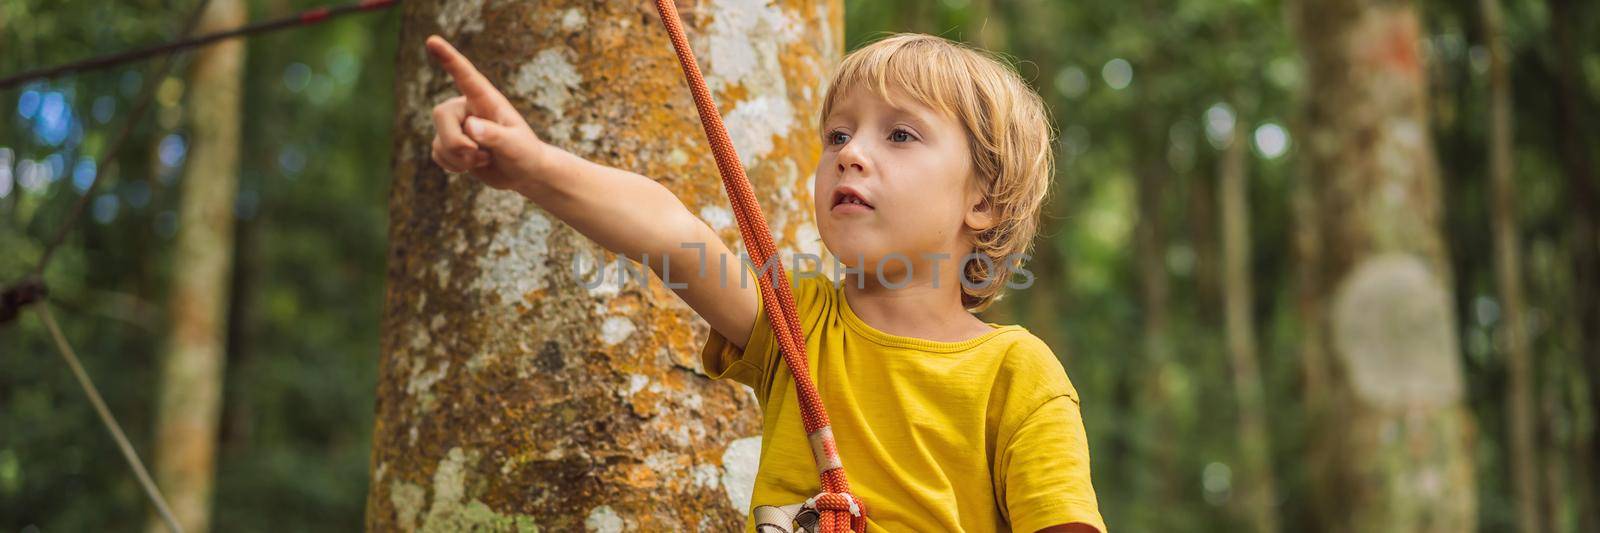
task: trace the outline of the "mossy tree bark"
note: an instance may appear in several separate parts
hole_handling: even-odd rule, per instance
[[[1328,380],[1313,414],[1313,470],[1321,516],[1318,522],[1333,531],[1386,531],[1445,532],[1474,530],[1476,521],[1471,446],[1473,427],[1462,402],[1463,385],[1445,246],[1440,229],[1440,182],[1426,114],[1428,100],[1417,11],[1411,3],[1386,0],[1301,0],[1292,4],[1291,20],[1304,57],[1308,89],[1301,146],[1315,213],[1310,230],[1322,249],[1310,286],[1312,304],[1320,309],[1309,327],[1319,329]]]
[[[454,94],[449,78],[427,61],[422,43],[433,32],[452,40],[524,114],[541,138],[582,156],[658,179],[731,242],[738,232],[670,44],[651,2],[486,3],[461,1],[406,2],[399,60],[388,280],[367,522],[371,530],[458,530],[476,527],[553,530],[729,530],[742,526],[759,449],[759,417],[754,397],[740,385],[707,379],[696,356],[706,325],[658,279],[617,275],[633,261],[614,257],[516,193],[487,189],[468,176],[446,174],[429,160],[430,107]],[[815,122],[827,77],[842,53],[842,6],[838,0],[713,1],[679,2],[690,38],[779,242],[788,253],[821,251],[810,208],[810,175],[821,148]]]

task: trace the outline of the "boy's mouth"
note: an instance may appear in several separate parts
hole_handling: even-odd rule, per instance
[[[875,209],[872,205],[859,190],[849,186],[839,186],[834,189],[831,207],[837,211],[842,206],[860,206],[855,208],[849,207],[845,209],[857,209],[864,208],[868,210]]]

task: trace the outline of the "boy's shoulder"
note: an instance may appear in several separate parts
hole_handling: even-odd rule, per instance
[[[797,290],[828,291],[838,287],[839,283],[820,270],[805,269],[807,270],[786,271],[790,278],[791,286]]]
[[[835,283],[820,271],[810,270],[797,271],[785,268],[782,273],[798,310],[804,315],[813,314],[807,312],[823,306],[821,304],[833,298]],[[737,281],[741,286],[759,287],[762,279],[772,272],[771,268],[759,269],[746,262]],[[763,298],[757,301],[761,309],[761,314],[765,315],[768,304]]]
[[[1071,382],[1060,359],[1045,341],[1024,327],[1018,325],[993,339],[1001,344],[994,349],[1003,351],[998,378],[1011,388],[1029,392],[1028,396],[1036,396],[1034,401],[1041,402],[1060,396],[1067,396],[1076,404],[1079,400],[1078,394]]]
[[[801,314],[805,316],[815,315],[820,309],[829,307],[828,302],[836,298],[838,286],[835,282],[820,271],[806,270],[785,270],[796,305]]]

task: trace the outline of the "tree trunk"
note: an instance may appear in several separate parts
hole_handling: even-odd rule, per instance
[[[1511,91],[1507,53],[1503,36],[1499,0],[1481,0],[1482,19],[1489,56],[1489,128],[1488,165],[1492,187],[1491,212],[1492,231],[1495,245],[1495,273],[1501,300],[1500,336],[1507,364],[1508,383],[1506,402],[1511,474],[1520,530],[1526,532],[1543,532],[1539,501],[1538,468],[1535,449],[1536,443],[1533,380],[1533,360],[1525,328],[1519,240],[1515,215],[1516,193],[1513,182],[1513,140]]]
[[[1255,530],[1262,533],[1278,532],[1277,492],[1271,457],[1272,447],[1267,425],[1252,310],[1253,292],[1250,275],[1251,243],[1249,229],[1250,214],[1247,173],[1247,123],[1237,120],[1231,139],[1220,160],[1219,207],[1221,223],[1224,317],[1238,411],[1239,459],[1243,468],[1242,504]]]
[[[1195,172],[1187,182],[1188,189],[1180,194],[1186,196],[1186,228],[1192,254],[1190,275],[1193,280],[1193,296],[1190,303],[1195,309],[1182,311],[1194,315],[1193,323],[1201,328],[1215,331],[1223,329],[1224,317],[1208,312],[1198,311],[1220,309],[1225,305],[1221,294],[1223,281],[1219,219],[1219,177],[1203,172]],[[1219,167],[1225,163],[1219,162]]]
[[[224,378],[227,304],[232,263],[234,207],[238,175],[242,78],[245,56],[245,40],[237,39],[219,42],[197,51],[189,76],[190,150],[182,186],[180,214],[169,300],[170,324],[168,351],[161,365],[155,433],[155,476],[184,532],[201,533],[209,529],[222,383]],[[240,0],[212,0],[196,30],[202,33],[240,26],[246,21],[247,11]],[[166,531],[166,524],[152,517],[147,530]]]
[[[1184,499],[1183,474],[1179,471],[1180,443],[1175,439],[1159,437],[1164,434],[1181,434],[1179,400],[1174,386],[1184,368],[1178,363],[1171,335],[1171,287],[1166,263],[1165,192],[1172,180],[1166,157],[1166,128],[1162,126],[1164,117],[1148,109],[1138,124],[1142,161],[1137,164],[1137,190],[1136,259],[1138,272],[1143,360],[1137,406],[1147,424],[1143,437],[1149,444],[1146,463],[1133,471],[1153,471],[1157,487],[1150,493],[1161,506],[1178,506]],[[1180,527],[1174,514],[1157,514],[1152,529],[1165,530]],[[1141,94],[1150,95],[1154,93],[1147,82]]]
[[[1419,43],[1419,19],[1411,3],[1382,0],[1302,0],[1292,4],[1294,27],[1306,64],[1307,93],[1303,151],[1316,214],[1312,222],[1323,252],[1312,285],[1312,303],[1323,310],[1318,318],[1330,370],[1321,419],[1324,433],[1313,438],[1318,473],[1320,523],[1332,531],[1458,532],[1476,529],[1471,420],[1462,403],[1463,385],[1445,244],[1440,233],[1441,187],[1426,115],[1427,91]]]
[[[1571,234],[1574,280],[1573,292],[1579,336],[1579,356],[1585,377],[1589,406],[1600,406],[1600,196],[1594,166],[1594,147],[1584,118],[1589,110],[1584,95],[1585,80],[1575,21],[1582,15],[1576,11],[1584,7],[1567,0],[1547,0],[1555,56],[1551,71],[1557,82],[1552,86],[1554,94],[1554,138],[1558,139],[1559,160],[1567,181],[1571,204],[1568,210],[1572,215]],[[1588,465],[1587,479],[1591,483],[1600,479],[1600,428],[1600,412],[1590,407],[1589,434],[1576,437],[1585,442],[1587,457],[1576,458],[1575,463]],[[1591,526],[1600,521],[1600,490],[1585,488],[1579,505],[1580,513]]]
[[[618,272],[630,261],[616,258],[516,193],[488,189],[468,176],[447,174],[429,161],[430,107],[454,94],[448,78],[427,60],[422,43],[431,32],[450,38],[509,97],[543,139],[590,159],[658,178],[731,242],[738,234],[689,94],[658,16],[649,2],[549,3],[407,2],[404,9],[396,93],[398,97],[388,271],[367,524],[371,531],[496,529],[581,530],[734,530],[744,523],[759,451],[759,416],[754,396],[740,385],[705,377],[696,354],[709,328],[657,278],[623,279]],[[810,171],[822,148],[814,125],[828,75],[841,57],[843,10],[839,0],[782,0],[771,3],[698,2],[680,7],[690,38],[779,243],[789,252],[820,250],[810,212]]]

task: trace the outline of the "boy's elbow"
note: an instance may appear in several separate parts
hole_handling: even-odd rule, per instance
[[[680,232],[679,239],[672,244],[673,248],[694,261],[704,261],[707,255],[722,247],[714,246],[713,242],[721,244],[720,236],[708,223],[691,213]]]
[[[692,261],[698,261],[708,248],[708,239],[717,238],[715,233],[706,223],[675,201],[677,210],[663,210],[665,219],[658,219],[652,222],[654,231],[647,231],[655,236],[647,253],[656,257],[670,257],[673,264],[693,264]]]

